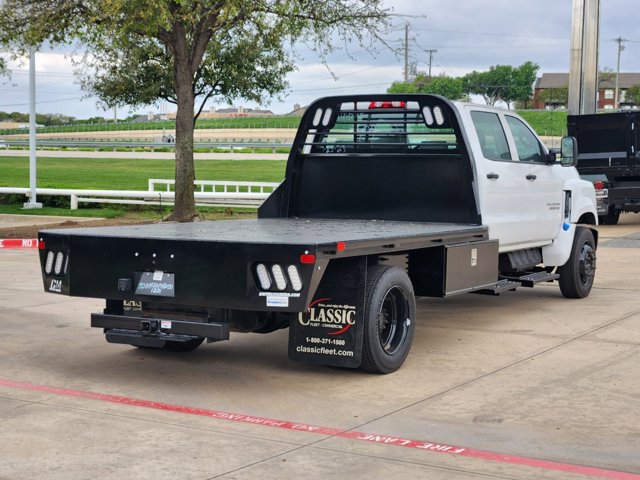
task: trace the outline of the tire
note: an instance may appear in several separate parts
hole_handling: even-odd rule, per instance
[[[194,350],[200,346],[204,340],[203,336],[185,342],[171,341],[166,341],[164,347],[163,345],[162,350],[166,351],[175,352],[190,352]]]
[[[365,302],[363,351],[362,356],[361,369],[369,372],[383,374],[394,372],[402,366],[410,350],[415,330],[415,316],[416,309],[413,288],[409,278],[405,271],[397,267],[376,265],[368,268]]]
[[[560,289],[564,297],[569,298],[584,298],[589,295],[593,285],[596,267],[596,247],[594,237],[592,232],[589,228],[581,227],[577,227],[569,260],[557,270],[560,276],[559,281]]]
[[[611,208],[607,214],[603,217],[602,217],[604,221],[603,223],[607,225],[614,225],[618,224],[619,219],[620,215],[620,210],[614,209],[616,208]]]

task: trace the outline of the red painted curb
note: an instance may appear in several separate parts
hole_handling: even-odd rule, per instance
[[[37,239],[0,239],[0,249],[40,249],[44,248],[44,243],[39,242]]]
[[[18,389],[41,392],[68,397],[73,397],[125,405],[206,417],[235,422],[266,426],[288,430],[302,431],[317,434],[386,445],[417,449],[432,452],[509,464],[532,467],[537,469],[572,473],[592,477],[619,480],[640,480],[640,474],[558,462],[474,449],[440,443],[387,436],[355,431],[347,431],[334,428],[240,414],[216,410],[197,408],[138,399],[127,397],[54,387],[0,378],[0,386]]]

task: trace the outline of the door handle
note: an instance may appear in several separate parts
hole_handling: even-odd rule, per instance
[[[486,177],[489,179],[497,179],[499,178],[499,174],[491,172],[486,175]]]
[[[537,176],[533,174],[529,174],[524,177],[528,180],[533,181],[537,179]]]

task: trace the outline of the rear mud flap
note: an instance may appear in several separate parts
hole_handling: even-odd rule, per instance
[[[366,258],[358,258],[331,261],[314,298],[305,312],[297,314],[291,322],[289,332],[289,356],[291,360],[357,369],[361,363],[364,327],[364,310],[366,275]]]

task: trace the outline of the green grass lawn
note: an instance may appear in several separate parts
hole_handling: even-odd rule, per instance
[[[545,110],[541,111],[519,111],[518,113],[528,122],[538,135],[543,136],[564,136],[567,132],[567,112],[560,110],[553,111],[551,110]]]
[[[116,218],[125,215],[125,211],[121,209],[105,208],[83,208],[76,210],[61,208],[44,207],[40,209],[23,209],[22,204],[0,205],[0,214],[36,215],[46,215],[72,217],[87,217],[110,218]]]
[[[147,190],[148,178],[170,179],[174,178],[174,162],[170,160],[70,158],[39,158],[37,166],[37,186],[43,188],[73,188],[127,190]],[[196,175],[198,180],[224,180],[280,182],[284,177],[286,161],[232,160],[196,161]],[[0,187],[29,187],[29,159],[25,157],[0,157]]]

